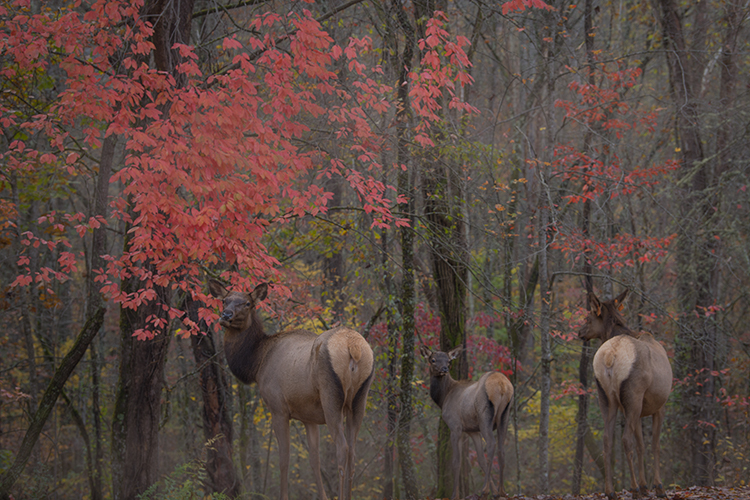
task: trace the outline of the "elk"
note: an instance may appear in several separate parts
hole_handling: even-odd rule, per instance
[[[293,330],[267,336],[256,311],[256,305],[267,297],[268,283],[259,284],[251,293],[228,291],[219,281],[211,280],[208,287],[212,295],[223,300],[223,310],[218,321],[224,329],[225,354],[231,372],[244,384],[256,383],[261,397],[271,414],[271,424],[279,446],[281,481],[279,499],[288,500],[288,474],[290,455],[290,418],[304,422],[308,441],[311,465],[315,476],[319,498],[326,499],[321,476],[319,456],[319,424],[326,424],[336,447],[339,477],[339,500],[350,500],[354,471],[355,441],[364,416],[367,395],[374,375],[374,360],[371,348],[360,334],[348,328],[338,327],[318,335],[306,330]]]
[[[452,500],[458,499],[460,466],[463,452],[463,434],[468,434],[472,439],[476,450],[479,463],[485,475],[485,479],[482,494],[495,493],[495,486],[491,479],[491,470],[497,448],[499,466],[499,495],[506,496],[504,489],[504,442],[508,425],[510,404],[514,393],[513,386],[506,376],[499,372],[487,372],[477,381],[462,380],[456,382],[449,373],[450,362],[458,356],[462,348],[458,347],[446,353],[441,351],[434,352],[424,345],[420,345],[420,350],[422,355],[428,359],[430,378],[430,396],[442,411],[442,417],[449,428],[452,453],[453,485]],[[493,437],[493,433],[497,429],[496,443]],[[481,438],[484,439],[486,450],[482,447]],[[487,456],[485,461],[484,450]]]
[[[652,415],[652,450],[654,458],[654,486],[657,496],[664,497],[665,493],[661,482],[659,462],[659,444],[660,432],[665,414],[665,404],[671,391],[672,381],[672,370],[665,348],[648,332],[635,333],[626,326],[620,311],[621,306],[627,294],[627,290],[614,299],[602,302],[591,292],[589,296],[590,312],[578,335],[585,340],[599,338],[603,342],[593,358],[593,365],[597,386],[600,409],[605,422],[603,445],[605,469],[605,493],[610,500],[615,498],[612,475],[611,452],[618,409],[622,411],[625,421],[622,439],[631,476],[631,488],[634,498],[647,494],[644,459],[645,455],[641,419]],[[635,477],[634,444],[638,455],[638,483]]]

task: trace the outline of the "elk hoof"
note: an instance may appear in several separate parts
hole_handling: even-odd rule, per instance
[[[662,484],[657,484],[654,488],[657,497],[664,498],[667,496],[663,487]]]
[[[641,494],[642,494],[641,490],[638,488],[634,488],[636,489],[631,489],[630,491],[633,499],[637,499],[641,498]]]

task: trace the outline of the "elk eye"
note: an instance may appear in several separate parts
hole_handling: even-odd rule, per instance
[[[435,359],[434,357],[430,359],[430,361],[431,363],[435,363]]]
[[[249,302],[246,302],[245,306],[248,307],[252,306],[250,305],[252,304],[248,301]]]

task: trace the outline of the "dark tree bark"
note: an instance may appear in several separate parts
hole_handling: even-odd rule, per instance
[[[161,318],[164,313],[161,307],[161,303],[170,303],[164,290],[159,290],[159,303],[154,301],[136,310],[121,308],[120,321],[121,342],[120,351],[120,366],[115,405],[113,411],[112,436],[112,467],[113,497],[118,500],[134,500],[159,478],[159,426],[161,418],[161,394],[163,382],[163,373],[170,336],[167,331],[161,331],[151,340],[139,340],[133,335],[136,330],[145,327],[145,319],[151,315]],[[136,285],[131,282],[124,282],[122,288],[126,292],[132,292]]]
[[[201,304],[188,297],[185,302],[189,318],[198,324],[203,335],[191,336],[191,343],[196,363],[199,370],[199,384],[201,388],[203,403],[202,417],[204,438],[209,443],[208,447],[206,469],[208,476],[207,492],[216,492],[235,497],[240,493],[240,481],[234,468],[232,443],[233,439],[233,427],[228,405],[228,383],[223,371],[220,354],[217,350],[213,332],[204,321],[199,321],[198,310]]]
[[[441,321],[440,348],[445,353],[458,346],[464,347],[456,363],[450,367],[454,378],[460,380],[468,378],[468,371],[465,324],[466,320],[466,287],[468,256],[460,204],[463,197],[460,180],[453,170],[436,162],[440,166],[424,169],[422,178],[425,215],[428,225],[428,237],[433,275],[438,301],[438,309]],[[438,497],[449,496],[453,488],[450,457],[450,431],[441,419],[438,437]]]
[[[398,424],[396,428],[396,445],[404,497],[409,500],[418,498],[417,483],[411,449],[411,423],[413,408],[412,380],[414,372],[415,314],[415,273],[413,214],[414,206],[414,199],[411,167],[399,172],[397,182],[398,193],[408,201],[400,206],[411,224],[400,229],[402,278],[400,293],[401,333],[402,342]],[[409,148],[408,128],[411,115],[408,83],[408,75],[411,70],[416,47],[415,29],[402,3],[394,0],[384,6],[380,13],[386,24],[385,44],[388,48],[389,66],[397,81],[397,110],[395,122],[396,138],[396,163],[409,167],[412,163]],[[399,50],[399,34],[403,36],[403,51]]]
[[[675,128],[682,159],[681,221],[677,244],[678,281],[677,286],[682,316],[679,333],[676,342],[676,378],[681,379],[693,373],[709,373],[715,369],[715,354],[718,334],[715,323],[700,312],[714,303],[712,285],[715,280],[716,267],[713,261],[716,241],[713,237],[710,220],[715,201],[709,190],[712,182],[709,163],[705,161],[698,96],[703,68],[699,56],[688,47],[684,32],[681,8],[672,0],[660,0],[658,6],[666,48],[666,55],[670,77],[670,88],[675,106]],[[714,389],[712,376],[695,384],[688,384],[680,391],[686,420],[686,441],[690,447],[692,478],[699,485],[712,484],[715,464],[715,429],[700,422],[715,422],[715,410],[712,400]],[[692,40],[697,46],[705,28],[700,21],[703,16],[698,12]],[[699,3],[696,7],[700,12],[706,7]]]
[[[161,393],[163,382],[163,373],[170,337],[165,328],[158,332],[153,339],[141,341],[132,336],[134,332],[145,327],[147,318],[152,317],[167,320],[163,305],[171,305],[172,298],[169,289],[155,286],[156,298],[135,310],[120,307],[120,367],[112,425],[113,497],[118,500],[128,500],[136,498],[159,477],[159,427],[161,415]],[[154,0],[145,4],[142,10],[143,16],[154,25],[153,37],[155,69],[173,74],[178,86],[182,86],[184,78],[176,69],[182,60],[178,50],[173,49],[174,43],[189,44],[193,0]],[[124,292],[131,293],[139,289],[141,285],[133,277],[123,281],[121,287]],[[125,252],[129,247],[129,238],[124,243]],[[168,114],[168,104],[162,111]]]

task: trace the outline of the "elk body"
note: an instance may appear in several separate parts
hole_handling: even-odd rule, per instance
[[[305,330],[295,330],[267,336],[254,306],[266,297],[268,284],[260,284],[250,293],[229,291],[221,284],[212,280],[209,284],[210,293],[224,301],[219,322],[224,329],[225,353],[230,370],[244,384],[256,383],[261,397],[271,413],[272,425],[279,447],[281,480],[280,499],[288,500],[288,474],[290,451],[290,418],[298,419],[305,424],[309,448],[311,465],[315,476],[319,497],[326,500],[321,477],[319,457],[319,424],[326,424],[336,447],[339,476],[339,500],[350,500],[354,469],[355,441],[364,415],[367,396],[374,373],[374,360],[372,351],[365,339],[357,332],[343,327],[332,329],[318,335]]]
[[[471,437],[476,449],[478,461],[485,475],[485,479],[482,494],[495,493],[495,486],[491,479],[491,471],[496,449],[499,463],[499,494],[504,497],[504,442],[508,425],[510,404],[514,391],[511,382],[501,372],[487,372],[477,381],[455,381],[449,373],[449,363],[459,355],[461,348],[454,349],[447,353],[440,351],[433,351],[421,344],[421,354],[428,359],[430,376],[430,394],[433,400],[442,409],[442,417],[450,430],[450,439],[452,451],[453,487],[452,499],[457,499],[459,495],[459,477],[461,460],[463,452],[462,439],[464,432]],[[486,462],[482,445],[483,437],[486,449]],[[496,441],[493,434],[497,431]]]
[[[652,415],[652,450],[654,458],[654,487],[658,496],[665,496],[660,476],[659,455],[659,444],[660,432],[665,413],[665,404],[671,391],[672,371],[665,349],[647,332],[636,334],[626,326],[618,309],[627,295],[626,291],[613,300],[602,302],[592,293],[589,297],[591,311],[579,335],[584,339],[600,338],[603,343],[594,356],[593,365],[598,391],[598,399],[604,422],[605,493],[610,499],[615,498],[613,485],[611,457],[616,418],[618,408],[624,414],[625,422],[622,439],[631,475],[631,488],[634,498],[647,493],[644,462],[645,456],[641,419]],[[638,483],[635,474],[634,451],[637,451]]]

